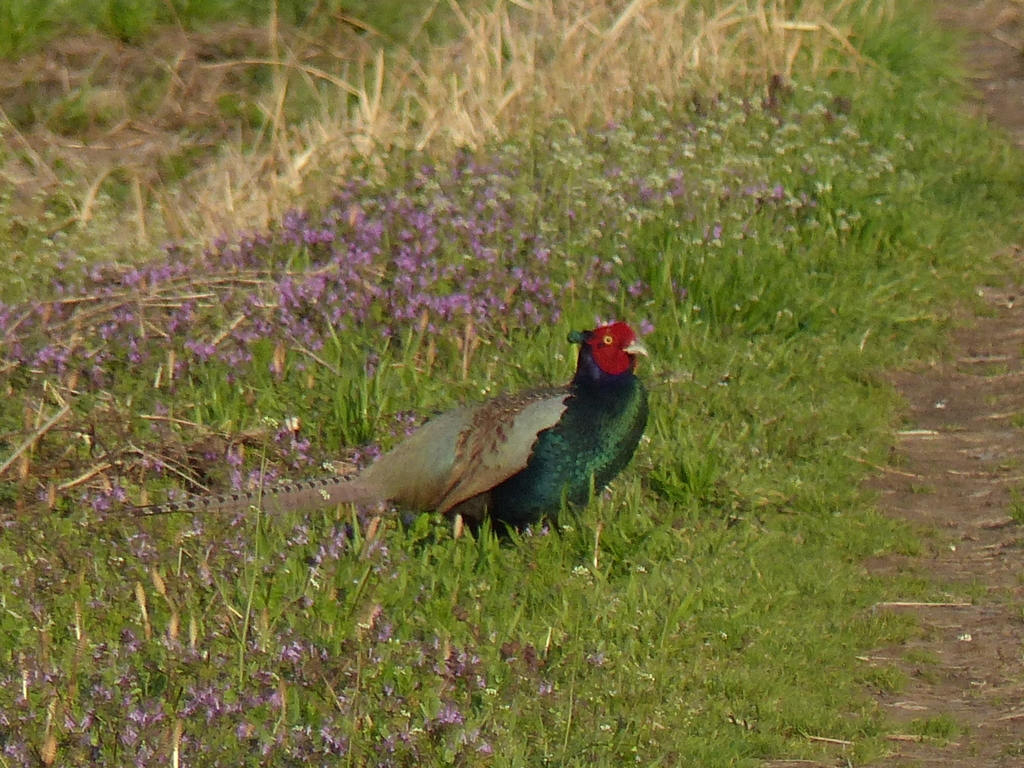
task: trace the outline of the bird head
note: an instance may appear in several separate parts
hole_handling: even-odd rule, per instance
[[[616,322],[587,331],[574,331],[569,334],[569,342],[581,344],[575,381],[579,382],[583,379],[593,381],[599,381],[631,374],[635,368],[637,355],[648,355],[647,349],[637,340],[635,333],[629,325],[623,322]]]

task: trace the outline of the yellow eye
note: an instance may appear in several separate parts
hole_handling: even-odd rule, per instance
[[[605,345],[611,345],[614,343],[614,339],[612,335],[608,334],[603,337],[602,342]]]

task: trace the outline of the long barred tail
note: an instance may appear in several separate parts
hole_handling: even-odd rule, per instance
[[[133,517],[143,517],[181,513],[240,513],[256,507],[271,513],[281,513],[303,509],[320,509],[346,503],[368,503],[382,500],[358,479],[322,478],[284,483],[253,491],[242,491],[210,496],[196,495],[182,500],[156,505],[134,507],[130,511]]]

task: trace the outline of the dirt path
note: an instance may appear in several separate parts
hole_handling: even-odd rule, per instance
[[[950,719],[963,730],[946,746],[910,741],[894,742],[895,753],[878,766],[1024,766],[1024,660],[1022,656],[1024,588],[1024,530],[1013,520],[1014,490],[1024,487],[1024,359],[1024,303],[1005,291],[984,290],[986,303],[993,309],[993,318],[976,319],[974,326],[957,334],[957,359],[924,370],[894,374],[893,381],[908,400],[910,425],[900,436],[897,465],[871,483],[880,493],[880,507],[935,535],[925,538],[926,551],[918,558],[886,558],[873,563],[875,570],[908,572],[946,583],[973,584],[974,603],[887,608],[915,613],[924,635],[902,646],[878,651],[865,663],[898,666],[910,682],[896,694],[878,697],[896,721]]]
[[[972,584],[973,604],[885,608],[913,612],[924,631],[921,637],[897,648],[881,649],[864,663],[898,666],[910,682],[895,695],[879,695],[879,701],[898,723],[931,719],[939,732],[943,723],[955,723],[960,729],[949,742],[893,740],[893,753],[876,768],[903,766],[1024,766],[1024,529],[1013,519],[1024,515],[1024,290],[979,288],[991,316],[973,319],[956,337],[955,357],[950,362],[891,376],[907,401],[909,425],[899,437],[898,458],[891,469],[870,484],[880,492],[880,507],[927,532],[921,558],[886,558],[871,565],[880,572],[911,572],[941,583]],[[935,1],[937,17],[945,25],[966,28],[972,35],[964,57],[978,93],[978,109],[1008,128],[1024,149],[1024,5],[1018,0],[975,2]]]

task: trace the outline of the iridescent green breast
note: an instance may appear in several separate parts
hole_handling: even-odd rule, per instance
[[[575,391],[566,401],[565,411],[555,425],[538,433],[527,467],[493,489],[488,504],[490,517],[517,529],[538,521],[544,517],[556,517],[564,501],[579,505],[589,502],[591,490],[600,491],[627,465],[633,455],[645,428],[648,415],[647,395],[639,380],[631,375],[613,386]]]

